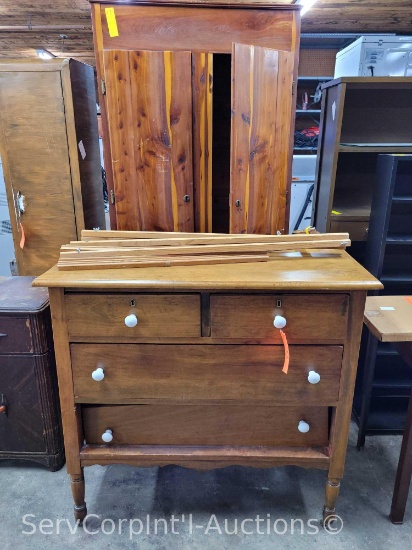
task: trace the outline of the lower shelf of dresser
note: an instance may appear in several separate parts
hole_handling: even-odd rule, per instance
[[[214,446],[175,446],[143,445],[137,446],[127,445],[109,446],[85,445],[80,452],[80,461],[82,467],[94,465],[125,464],[141,467],[175,465],[202,470],[226,467],[233,465],[266,468],[290,465],[328,470],[330,461],[329,449],[325,447],[308,448],[304,447],[289,448],[283,447]]]

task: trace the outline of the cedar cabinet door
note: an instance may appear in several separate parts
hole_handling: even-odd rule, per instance
[[[287,181],[291,150],[292,94],[294,54],[250,45],[234,44],[232,50],[232,105],[231,150],[230,213],[230,233],[241,233],[274,234],[278,231],[284,231],[285,226]]]
[[[117,230],[194,231],[194,221],[192,138],[192,95],[191,52],[125,51],[104,51],[104,62],[107,108],[114,182]]]

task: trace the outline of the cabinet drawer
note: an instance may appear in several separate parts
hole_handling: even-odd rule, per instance
[[[0,353],[34,353],[34,350],[29,320],[27,317],[23,318],[8,316],[0,316]]]
[[[247,445],[288,446],[326,446],[328,442],[328,407],[308,407],[304,405],[293,407],[277,407],[237,405],[122,405],[118,406],[82,406],[84,433],[87,444],[103,444],[102,435],[108,429],[112,430],[113,441],[109,445]],[[303,434],[297,429],[301,419],[309,424],[309,431]]]
[[[168,345],[134,344],[117,345],[71,344],[75,399],[79,402],[90,403],[123,403],[135,399],[200,400],[266,400],[274,404],[293,404],[301,402],[314,405],[335,405],[338,399],[342,346],[290,346],[290,363],[288,375],[282,372],[284,353],[283,346],[245,345]],[[314,385],[308,382],[308,373],[313,370],[320,374],[320,381]],[[103,369],[104,379],[96,381],[91,374],[99,367]]]
[[[65,301],[69,337],[120,337],[124,338],[179,337],[200,337],[200,295],[176,295],[172,294],[152,295],[124,294],[86,295],[75,294],[66,296]],[[125,325],[125,318],[131,314],[136,315],[138,322],[133,328]]]
[[[217,295],[211,296],[211,336],[217,338],[230,338],[261,339],[266,342],[281,343],[280,331],[274,327],[273,322],[276,315],[284,316],[287,323],[284,330],[290,343],[343,343],[345,339],[347,322],[347,310],[350,296],[343,294],[320,295],[313,294],[309,295]]]

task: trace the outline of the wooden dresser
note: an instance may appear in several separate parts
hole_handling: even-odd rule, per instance
[[[60,271],[55,267],[35,280],[35,286],[49,286],[65,439],[68,472],[71,476],[76,518],[85,518],[83,466],[121,463],[139,466],[174,464],[201,469],[238,465],[264,467],[295,465],[328,470],[324,515],[333,515],[343,473],[366,291],[381,288],[380,283],[343,251],[308,252],[275,254],[269,262],[251,264],[73,271]],[[286,319],[284,330],[289,343],[290,363],[288,375],[282,372],[285,353],[279,330],[273,324]]]
[[[60,469],[64,463],[64,451],[52,333],[49,303],[47,289],[31,288],[33,277],[12,277],[4,279],[0,282],[0,460],[19,459],[34,461],[44,465],[53,471]]]

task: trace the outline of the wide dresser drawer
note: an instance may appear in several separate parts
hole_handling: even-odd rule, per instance
[[[274,320],[277,315],[286,318],[286,325],[283,330],[287,336],[289,343],[343,343],[346,337],[349,296],[345,294],[268,294],[266,295],[212,295],[210,301],[211,337],[218,338],[259,339],[269,342],[281,342],[280,331],[274,327]]]
[[[85,337],[89,338],[98,337],[143,338],[162,337],[166,338],[175,337],[199,337],[201,333],[200,310],[200,294],[183,294],[179,295],[171,294],[103,294],[99,295],[67,294],[65,298],[66,315],[69,337]]]
[[[328,446],[328,408],[300,406],[292,407],[278,407],[235,405],[122,405],[118,406],[82,406],[84,434],[86,444],[101,445],[111,439],[110,445],[247,445],[256,446],[260,445],[282,447]],[[299,429],[309,429],[304,434]]]
[[[71,344],[71,351],[75,398],[77,402],[90,403],[124,403],[131,399],[210,400],[266,400],[274,404],[292,404],[302,402],[314,405],[335,405],[338,399],[342,346],[290,346],[290,368],[287,374],[282,372],[284,357],[284,346],[260,345],[183,345],[139,344]],[[319,375],[320,379],[312,375],[309,383],[308,376],[312,370]]]

